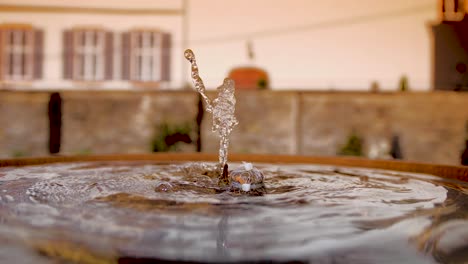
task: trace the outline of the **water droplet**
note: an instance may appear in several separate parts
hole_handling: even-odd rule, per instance
[[[155,188],[155,192],[167,192],[171,191],[173,187],[170,183],[165,182],[163,183],[159,183]]]

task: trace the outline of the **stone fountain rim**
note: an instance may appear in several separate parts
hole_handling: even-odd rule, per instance
[[[232,154],[228,157],[230,162],[236,162],[247,161],[257,163],[305,164],[330,165],[367,168],[392,170],[397,171],[430,174],[444,178],[468,182],[468,166],[459,166],[435,164],[404,161],[386,160],[374,160],[363,158],[354,157],[314,156],[288,155],[258,154]],[[10,159],[0,159],[0,167],[16,167],[57,163],[80,162],[134,161],[174,162],[201,161],[210,161],[215,162],[218,160],[218,156],[214,154],[198,153],[153,153],[151,154],[123,154],[63,156],[34,157]]]

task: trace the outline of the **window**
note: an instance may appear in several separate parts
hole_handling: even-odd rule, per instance
[[[43,40],[43,31],[34,29],[31,25],[0,25],[0,79],[6,81],[30,81],[36,79],[40,79],[42,76]]]
[[[464,0],[442,0],[442,11],[444,20],[449,21],[458,21],[462,20],[465,14],[466,10],[466,5]]]
[[[99,81],[112,79],[113,63],[113,34],[102,29],[75,29],[64,32],[64,78],[79,81]]]
[[[165,33],[155,30],[134,30],[130,32],[124,33],[122,39],[122,75],[123,79],[138,82],[155,83],[153,82],[170,81],[170,49],[171,43],[170,34]]]

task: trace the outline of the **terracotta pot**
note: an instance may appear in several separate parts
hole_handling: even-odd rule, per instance
[[[236,89],[246,90],[267,89],[269,88],[269,78],[267,72],[259,68],[255,67],[238,67],[231,70],[229,74],[229,78],[233,79],[236,85]]]

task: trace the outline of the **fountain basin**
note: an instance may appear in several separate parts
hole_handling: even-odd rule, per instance
[[[234,262],[266,262],[377,263],[462,263],[468,259],[463,250],[468,246],[468,224],[467,189],[468,169],[464,167],[352,158],[265,155],[230,155],[231,170],[242,161],[252,162],[265,173],[267,192],[261,196],[227,193],[217,188],[212,173],[217,156],[206,154],[147,154],[31,158],[0,160],[0,241],[11,249],[0,251],[0,259],[17,259],[48,263],[55,261],[78,263],[139,263],[184,261],[217,263]]]

